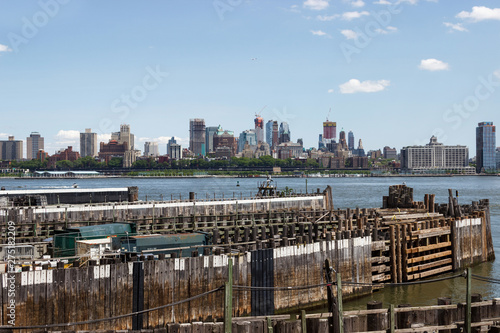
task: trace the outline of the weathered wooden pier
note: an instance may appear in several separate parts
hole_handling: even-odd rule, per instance
[[[196,249],[192,258],[177,258],[153,257],[117,255],[80,267],[78,260],[71,269],[25,266],[23,272],[15,273],[16,298],[17,326],[43,325],[75,322],[126,315],[143,309],[160,308],[142,315],[140,324],[134,316],[67,327],[78,330],[152,328],[164,327],[170,323],[189,323],[199,321],[218,321],[224,317],[224,296],[220,289],[228,279],[228,259],[233,258],[232,274],[234,286],[233,316],[266,316],[324,305],[327,298],[323,266],[326,259],[330,259],[342,280],[358,283],[343,285],[344,299],[370,293],[384,282],[406,282],[453,271],[494,258],[488,200],[482,200],[466,205],[458,205],[452,195],[446,204],[435,204],[433,195],[426,195],[422,202],[414,202],[411,188],[399,185],[391,187],[381,209],[334,209],[330,189],[314,195],[240,200],[95,204],[82,206],[10,208],[0,210],[3,219],[2,232],[6,233],[8,221],[13,221],[19,242],[28,242],[52,235],[55,230],[68,227],[125,221],[136,223],[139,230],[145,233],[167,233],[199,230],[212,233],[213,245]],[[1,284],[2,292],[1,325],[7,325],[9,275],[2,274]]]

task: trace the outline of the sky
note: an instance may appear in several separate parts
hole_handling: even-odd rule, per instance
[[[79,133],[90,127],[104,142],[123,124],[130,124],[137,148],[143,150],[145,141],[158,141],[161,154],[165,153],[167,140],[174,135],[185,148],[189,144],[189,118],[204,118],[207,126],[220,126],[237,134],[253,127],[255,115],[260,114],[265,119],[289,122],[292,141],[302,138],[306,148],[317,147],[323,120],[337,121],[337,130],[353,131],[356,143],[361,139],[365,150],[426,144],[433,134],[445,145],[468,145],[471,157],[475,156],[475,128],[478,122],[492,121],[499,126],[500,86],[500,4],[492,0],[404,0],[311,0],[291,1],[237,0],[156,0],[144,1],[60,0],[14,1],[0,0],[0,141],[11,135],[24,141],[33,132],[39,132],[45,139],[45,151],[51,154],[70,145],[79,151]]]

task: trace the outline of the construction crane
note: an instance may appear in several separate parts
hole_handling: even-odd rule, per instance
[[[327,115],[326,119],[327,123],[329,121],[329,117],[331,110],[331,106]]]
[[[255,117],[261,117],[261,114],[263,110],[268,106],[266,105],[258,112],[260,113],[255,113]]]

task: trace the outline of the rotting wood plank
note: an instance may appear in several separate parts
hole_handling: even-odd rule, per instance
[[[408,259],[408,264],[412,264],[424,261],[426,261],[442,257],[450,256],[452,255],[452,251],[450,250],[446,250],[448,251],[444,251],[428,255],[421,256]]]
[[[441,248],[448,247],[452,245],[452,243],[448,241],[449,242],[443,242],[441,243],[424,246],[422,246],[414,248],[408,250],[408,253],[416,253],[426,251],[433,250]]]
[[[445,272],[452,271],[452,265],[448,265],[440,268],[424,272],[411,275],[408,276],[408,280],[411,280],[424,278],[430,276],[440,274]]]
[[[420,265],[411,267],[410,266],[407,270],[408,273],[413,272],[426,270],[431,268],[448,264],[450,264],[452,263],[452,259],[451,258],[448,258],[444,259],[425,264]]]

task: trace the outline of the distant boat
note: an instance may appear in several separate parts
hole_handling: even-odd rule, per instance
[[[78,188],[78,184],[77,183],[73,183],[72,188]]]

